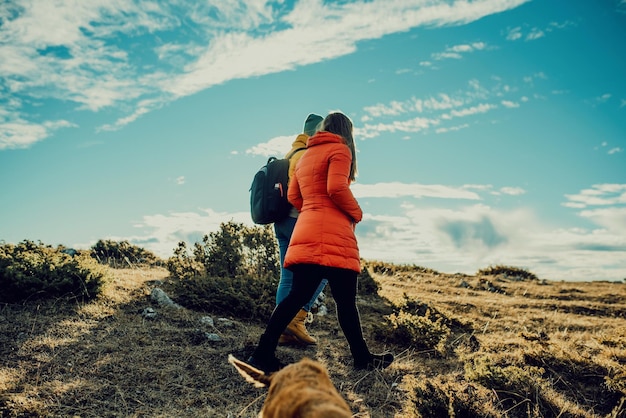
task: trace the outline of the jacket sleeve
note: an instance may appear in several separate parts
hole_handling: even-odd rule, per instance
[[[301,150],[296,152],[290,157],[289,164],[288,176],[289,180],[293,177],[297,163],[305,152],[305,150]]]
[[[288,186],[288,192],[287,196],[288,200],[299,212],[302,210],[303,200],[298,181],[294,171],[292,178],[291,176]]]
[[[356,223],[360,222],[363,216],[362,211],[349,186],[349,177],[351,162],[351,155],[349,149],[347,148],[334,153],[330,156],[327,183],[327,192],[331,200]]]

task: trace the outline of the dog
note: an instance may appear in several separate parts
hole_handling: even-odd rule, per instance
[[[320,362],[305,358],[296,363],[291,364],[276,372],[267,375],[262,371],[236,358],[231,354],[227,359],[245,380],[257,387],[269,387],[267,396],[258,417],[263,418],[289,418],[293,417],[312,418],[347,418],[352,417],[352,413],[347,403],[332,382],[326,368]]]

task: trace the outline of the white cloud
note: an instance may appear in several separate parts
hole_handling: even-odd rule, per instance
[[[516,28],[509,29],[508,33],[506,35],[506,39],[512,41],[518,40],[522,37],[522,33],[521,32],[522,28],[520,27],[514,27]]]
[[[463,124],[461,125],[451,126],[447,127],[443,127],[435,129],[435,133],[440,134],[446,133],[449,132],[453,132],[468,128],[471,125],[467,124]]]
[[[364,111],[374,117],[387,116],[396,116],[403,113],[407,112],[407,105],[410,105],[410,103],[404,102],[404,103],[397,101],[393,101],[386,105],[382,104],[378,104],[371,106],[364,107]]]
[[[532,211],[522,208],[510,211],[494,209],[481,204],[453,209],[431,208],[404,206],[404,215],[392,217],[380,214],[367,214],[357,229],[361,254],[365,259],[381,259],[424,266],[447,273],[460,272],[471,274],[489,265],[502,264],[528,269],[542,278],[553,280],[622,280],[626,275],[626,235],[620,231],[567,229],[552,229],[541,223]]]
[[[102,126],[102,130],[118,129],[170,101],[230,80],[274,73],[352,53],[359,42],[425,25],[432,26],[463,24],[519,6],[529,0],[482,0],[469,3],[464,1],[425,3],[419,0],[391,2],[384,0],[326,3],[320,0],[298,1],[291,11],[280,2],[254,1],[210,1],[104,0],[80,1],[17,0],[4,6],[4,20],[0,32],[4,44],[0,48],[0,74],[11,95],[38,100],[54,100],[76,104],[78,109],[97,111],[107,108],[116,108],[128,114]],[[11,110],[10,123],[0,124],[0,136],[4,148],[25,146],[50,135],[50,131],[40,129],[42,123],[18,105]],[[139,48],[131,47],[139,37],[148,42]],[[192,36],[182,41],[180,30]],[[470,45],[475,50],[483,47],[480,43]],[[20,128],[13,126],[21,120]]]
[[[76,127],[76,125],[65,120],[49,121],[45,121],[40,124],[31,123],[17,118],[16,120],[2,123],[0,121],[0,150],[7,149],[26,148],[33,144],[46,138],[53,132],[59,129],[64,128]]]
[[[595,97],[587,101],[591,106],[595,107],[599,105],[601,105],[607,102],[612,96],[613,95],[609,93],[605,93],[605,94]]]
[[[458,188],[442,185],[409,184],[397,182],[390,182],[386,183],[364,184],[356,183],[350,186],[356,198],[393,198],[409,196],[417,198],[430,197],[448,199],[460,199],[479,200],[480,198],[476,193],[469,191],[462,187]]]
[[[285,154],[285,150],[290,149],[292,143],[297,134],[282,136],[272,138],[266,142],[258,144],[250,148],[245,151],[246,154],[259,155],[267,157],[272,156],[281,156]]]
[[[448,118],[457,117],[463,117],[472,115],[485,113],[496,108],[496,105],[485,103],[459,110],[452,110],[447,116]]]
[[[218,231],[220,224],[232,221],[239,223],[250,223],[250,214],[246,212],[231,213],[217,212],[210,209],[205,209],[198,212],[192,212],[174,213],[166,215],[161,214],[144,216],[142,221],[134,226],[143,231],[131,237],[123,238],[150,251],[164,258],[172,256],[173,250],[177,245],[181,240],[192,245],[196,242],[201,242],[203,235]]]
[[[570,26],[575,26],[575,23],[571,22],[566,22],[560,23],[556,22],[552,22],[544,29],[535,27],[528,29],[520,26],[513,28],[508,29],[505,35],[506,40],[515,41],[523,38],[528,41],[533,41],[542,38],[546,36],[546,32],[551,32],[555,30],[561,30],[566,28]],[[524,34],[527,29],[528,32],[524,38]]]
[[[589,189],[583,189],[577,194],[566,194],[565,196],[568,201],[562,204],[567,207],[584,208],[590,206],[605,206],[622,204],[626,204],[626,184],[598,184]]]
[[[623,237],[626,237],[626,207],[609,207],[611,208],[606,208],[586,210],[580,212],[581,217],[587,218],[596,224],[610,231],[622,234]]]
[[[626,277],[626,207],[603,207],[582,211],[581,215],[600,226],[595,229],[568,228],[555,229],[543,224],[532,209],[523,207],[511,210],[496,209],[482,203],[468,205],[464,203],[479,197],[469,189],[489,192],[494,188],[490,185],[467,185],[459,187],[432,185],[385,183],[366,185],[355,183],[352,188],[359,199],[373,198],[388,199],[383,208],[395,207],[400,210],[400,215],[391,215],[375,210],[366,211],[356,230],[361,256],[367,259],[420,265],[447,273],[461,272],[471,274],[490,265],[503,264],[527,269],[542,278],[552,280],[620,280]],[[136,226],[141,232],[132,237],[124,238],[165,258],[171,256],[178,242],[183,241],[190,245],[201,240],[203,235],[219,230],[220,223],[231,221],[253,226],[248,212],[226,213],[204,209],[194,212],[148,215]],[[595,186],[585,193],[596,196],[608,193],[618,194],[614,201],[620,202],[626,185],[607,184]],[[431,197],[447,199],[458,206],[447,208],[425,203],[414,204],[404,203],[406,197]],[[521,194],[521,189],[504,187],[498,191],[515,195]]]
[[[520,106],[519,103],[507,100],[504,100],[500,102],[504,107],[511,108],[517,108]]]
[[[503,194],[515,196],[524,194],[527,192],[523,189],[518,187],[502,187],[499,191]]]
[[[529,41],[535,40],[541,38],[545,36],[545,34],[543,30],[537,28],[533,28],[528,35],[527,34],[526,40]]]
[[[366,114],[360,118],[363,126],[355,126],[355,138],[365,139],[378,137],[383,133],[408,132],[427,132],[432,128],[436,134],[440,134],[464,129],[470,127],[469,123],[449,125],[455,118],[469,118],[476,115],[484,114],[496,109],[500,106],[509,109],[520,108],[520,103],[500,98],[509,94],[513,94],[517,89],[505,84],[498,78],[493,78],[496,84],[490,89],[485,88],[476,80],[471,80],[466,90],[452,93],[441,93],[424,98],[411,97],[405,100],[393,100],[386,104],[382,102],[362,108]],[[389,121],[389,119],[396,119],[412,113],[423,115],[410,119]],[[522,96],[519,100],[525,103],[529,101],[528,96]],[[532,75],[531,79],[544,77],[542,73]],[[498,103],[488,103],[495,98]]]
[[[476,42],[469,44],[462,44],[453,46],[446,49],[445,51],[431,54],[431,58],[434,60],[453,59],[461,59],[464,54],[473,52],[483,50],[488,48],[486,44],[482,42]]]

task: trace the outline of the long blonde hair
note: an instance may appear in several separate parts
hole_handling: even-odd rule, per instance
[[[352,159],[349,178],[351,182],[355,180],[358,172],[357,167],[356,149],[353,134],[353,125],[351,120],[344,114],[339,112],[334,112],[327,115],[323,121],[320,130],[330,132],[341,136],[350,150],[352,155]]]

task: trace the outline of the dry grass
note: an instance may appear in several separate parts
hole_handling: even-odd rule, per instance
[[[616,418],[626,416],[626,285],[606,282],[574,283],[527,281],[444,274],[418,270],[396,272],[389,275],[372,274],[381,287],[378,297],[363,297],[359,302],[364,330],[372,351],[389,349],[397,353],[397,361],[384,372],[352,371],[349,351],[334,315],[334,306],[329,302],[330,315],[316,318],[309,328],[319,341],[318,347],[303,349],[280,347],[277,354],[285,361],[296,361],[303,356],[315,357],[329,369],[332,381],[347,401],[356,417],[547,417]],[[5,417],[255,417],[263,403],[265,392],[246,383],[226,360],[229,353],[243,359],[251,352],[263,328],[263,323],[216,322],[214,329],[199,320],[211,313],[153,306],[148,295],[156,285],[167,289],[167,271],[160,269],[114,270],[115,280],[100,299],[84,304],[54,301],[0,306],[0,413]],[[454,334],[448,355],[375,341],[371,332],[406,294],[468,325],[474,332]],[[158,314],[155,319],[144,319],[142,309],[152,305]],[[205,331],[219,334],[223,341],[213,343],[202,338]]]

